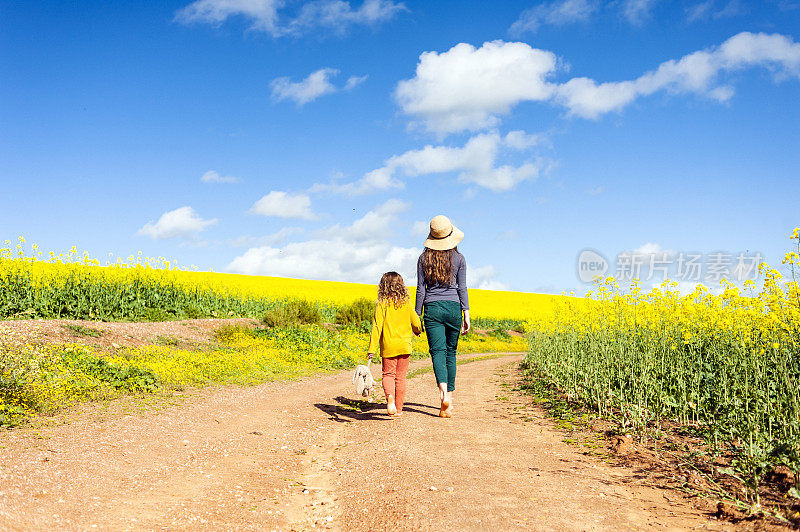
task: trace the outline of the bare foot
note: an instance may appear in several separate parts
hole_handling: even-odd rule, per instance
[[[442,400],[442,401],[439,414],[439,417],[451,417],[450,408],[450,403],[449,398],[446,398]]]
[[[390,395],[391,396],[387,396],[387,414],[391,416],[393,416],[397,415],[397,410],[392,396]]]

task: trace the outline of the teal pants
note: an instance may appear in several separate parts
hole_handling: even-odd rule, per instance
[[[435,301],[424,305],[423,320],[426,333],[435,376],[437,384],[446,383],[448,391],[455,391],[456,365],[456,354],[462,321],[460,302],[448,301]]]

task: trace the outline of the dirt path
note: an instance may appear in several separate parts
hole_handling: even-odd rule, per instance
[[[502,386],[512,378],[518,357],[501,357],[460,365],[454,418],[436,418],[438,397],[429,372],[409,380],[407,412],[398,420],[386,417],[381,403],[366,411],[354,407],[348,373],[245,388],[235,387],[207,390],[185,403],[148,415],[118,416],[104,423],[79,418],[71,424],[36,430],[29,428],[0,434],[0,529],[20,530],[163,529],[256,529],[305,530],[322,527],[337,530],[511,530],[719,529],[719,524],[693,509],[681,495],[642,485],[632,470],[611,466],[562,441],[564,436],[539,415],[526,422],[512,410],[516,400]],[[411,369],[429,366],[429,362],[417,362]]]

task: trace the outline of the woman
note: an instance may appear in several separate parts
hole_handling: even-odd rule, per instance
[[[453,394],[455,387],[456,365],[456,355],[459,333],[466,334],[470,328],[469,307],[466,283],[466,262],[462,254],[458,252],[457,245],[463,238],[464,234],[453,225],[447,217],[439,215],[430,221],[430,232],[425,244],[425,249],[418,259],[417,272],[416,313],[422,315],[437,384],[440,391],[441,406],[439,416],[448,418],[452,416]]]

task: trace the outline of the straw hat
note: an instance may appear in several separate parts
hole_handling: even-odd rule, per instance
[[[464,237],[464,233],[454,226],[446,216],[438,215],[430,221],[430,232],[425,242],[425,247],[435,250],[447,250],[455,248]]]

